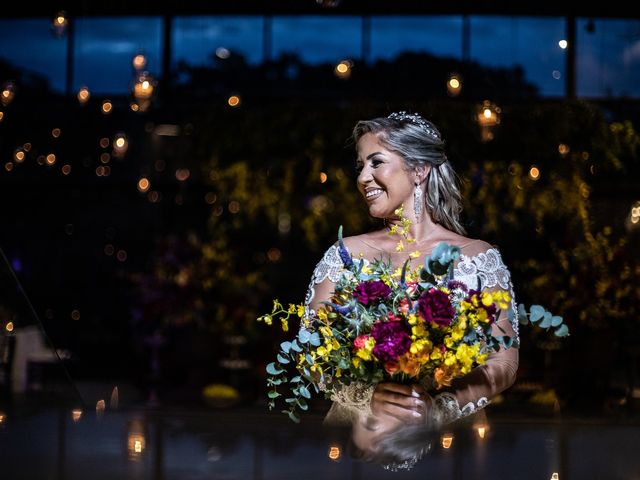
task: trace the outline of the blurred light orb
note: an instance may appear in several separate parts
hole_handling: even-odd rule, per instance
[[[52,31],[55,36],[59,38],[65,34],[69,24],[69,20],[65,11],[59,11],[53,19],[51,25]]]
[[[236,95],[231,95],[228,99],[227,104],[232,107],[237,107],[240,105],[241,101],[240,97]]]
[[[460,75],[454,73],[449,76],[447,83],[447,91],[450,96],[454,97],[458,96],[461,92],[462,86],[462,79]]]
[[[9,105],[13,100],[15,96],[15,92],[16,88],[14,83],[10,81],[5,82],[0,93],[0,101],[4,107]]]
[[[64,176],[71,174],[71,167],[69,164],[65,164],[62,168],[61,170]]]
[[[137,188],[139,192],[144,193],[148,191],[151,185],[149,180],[145,177],[143,177],[138,180],[137,184]]]
[[[536,180],[537,181],[540,177],[540,170],[536,166],[532,166],[529,171],[529,176],[532,180]]]
[[[71,413],[72,419],[74,423],[77,423],[81,418],[83,412],[82,409],[73,409]]]
[[[560,71],[558,70],[554,70],[552,73],[552,77],[557,80],[559,80],[561,77],[562,76]]]
[[[217,57],[221,59],[225,59],[229,58],[231,54],[230,50],[224,47],[218,47],[215,52],[216,57]]]
[[[346,79],[350,78],[354,64],[351,60],[347,59],[343,59],[334,67],[334,72],[337,77],[341,79]]]
[[[4,112],[0,111],[0,122],[2,122],[4,118]]]
[[[71,319],[75,321],[80,320],[81,317],[80,312],[79,310],[75,309],[71,311]]]
[[[59,138],[61,134],[61,129],[59,128],[54,128],[51,133],[52,137],[55,138]]]
[[[567,40],[563,39],[559,41],[558,44],[561,49],[566,49],[568,47],[568,43]]]
[[[90,98],[91,95],[89,90],[87,86],[82,86],[79,90],[77,94],[77,98],[80,104],[83,105],[87,103]]]
[[[53,153],[51,153],[46,156],[46,164],[49,165],[54,165],[56,162],[56,155]]]
[[[561,144],[558,145],[558,151],[560,154],[560,155],[564,156],[568,154],[570,150],[570,147],[566,144],[561,143]]]
[[[636,230],[640,228],[640,201],[636,201],[632,206],[630,210],[629,214],[626,219],[625,223],[626,229],[630,231],[632,230]]]
[[[106,115],[111,113],[113,108],[113,105],[110,100],[107,99],[102,102],[101,109],[102,113]]]
[[[181,169],[177,169],[175,173],[175,176],[178,181],[186,181],[190,176],[190,170],[187,168],[183,168]]]
[[[19,148],[15,150],[14,155],[14,161],[17,163],[22,163],[25,159],[25,152],[20,148]]]
[[[129,144],[127,136],[125,133],[120,132],[115,134],[112,142],[113,150],[113,156],[118,158],[122,158],[126,153],[128,149]]]
[[[132,60],[132,65],[135,70],[141,70],[145,68],[147,64],[147,59],[145,55],[140,53],[135,55],[134,56]]]

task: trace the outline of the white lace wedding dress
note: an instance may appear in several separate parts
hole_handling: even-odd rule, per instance
[[[453,381],[451,387],[445,391],[433,392],[433,411],[431,417],[437,427],[471,414],[487,405],[493,397],[506,389],[513,383],[518,365],[518,348],[508,348],[491,354],[486,363],[474,369],[468,374]],[[516,304],[509,271],[503,262],[498,249],[480,240],[472,240],[461,246],[461,256],[454,266],[454,278],[474,289],[502,289],[510,292],[515,315],[511,323],[508,319],[507,312],[503,311],[496,323],[518,344],[518,325]],[[332,406],[325,418],[326,424],[349,424],[371,413],[370,404],[374,387],[359,383],[354,383],[331,394]],[[325,253],[313,272],[305,300],[308,315],[313,315],[321,301],[328,299],[333,291],[333,287],[340,277],[342,265],[337,245],[333,245]],[[406,254],[383,252],[359,237],[352,237],[348,248],[355,258],[359,255],[369,259],[385,257],[395,265],[401,265],[406,258]]]

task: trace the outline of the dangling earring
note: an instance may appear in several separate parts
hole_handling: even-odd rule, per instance
[[[423,206],[422,197],[423,193],[420,185],[419,184],[415,186],[414,195],[414,211],[417,222],[421,221],[422,208]]]

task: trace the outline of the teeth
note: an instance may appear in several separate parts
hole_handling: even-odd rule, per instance
[[[366,199],[371,198],[380,194],[383,192],[381,189],[377,189],[373,190],[366,192]]]

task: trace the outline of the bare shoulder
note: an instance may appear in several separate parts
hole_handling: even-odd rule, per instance
[[[344,243],[346,247],[350,252],[358,254],[361,253],[366,255],[368,252],[382,250],[387,246],[386,244],[390,242],[389,236],[386,229],[384,229],[347,237],[344,238]]]

